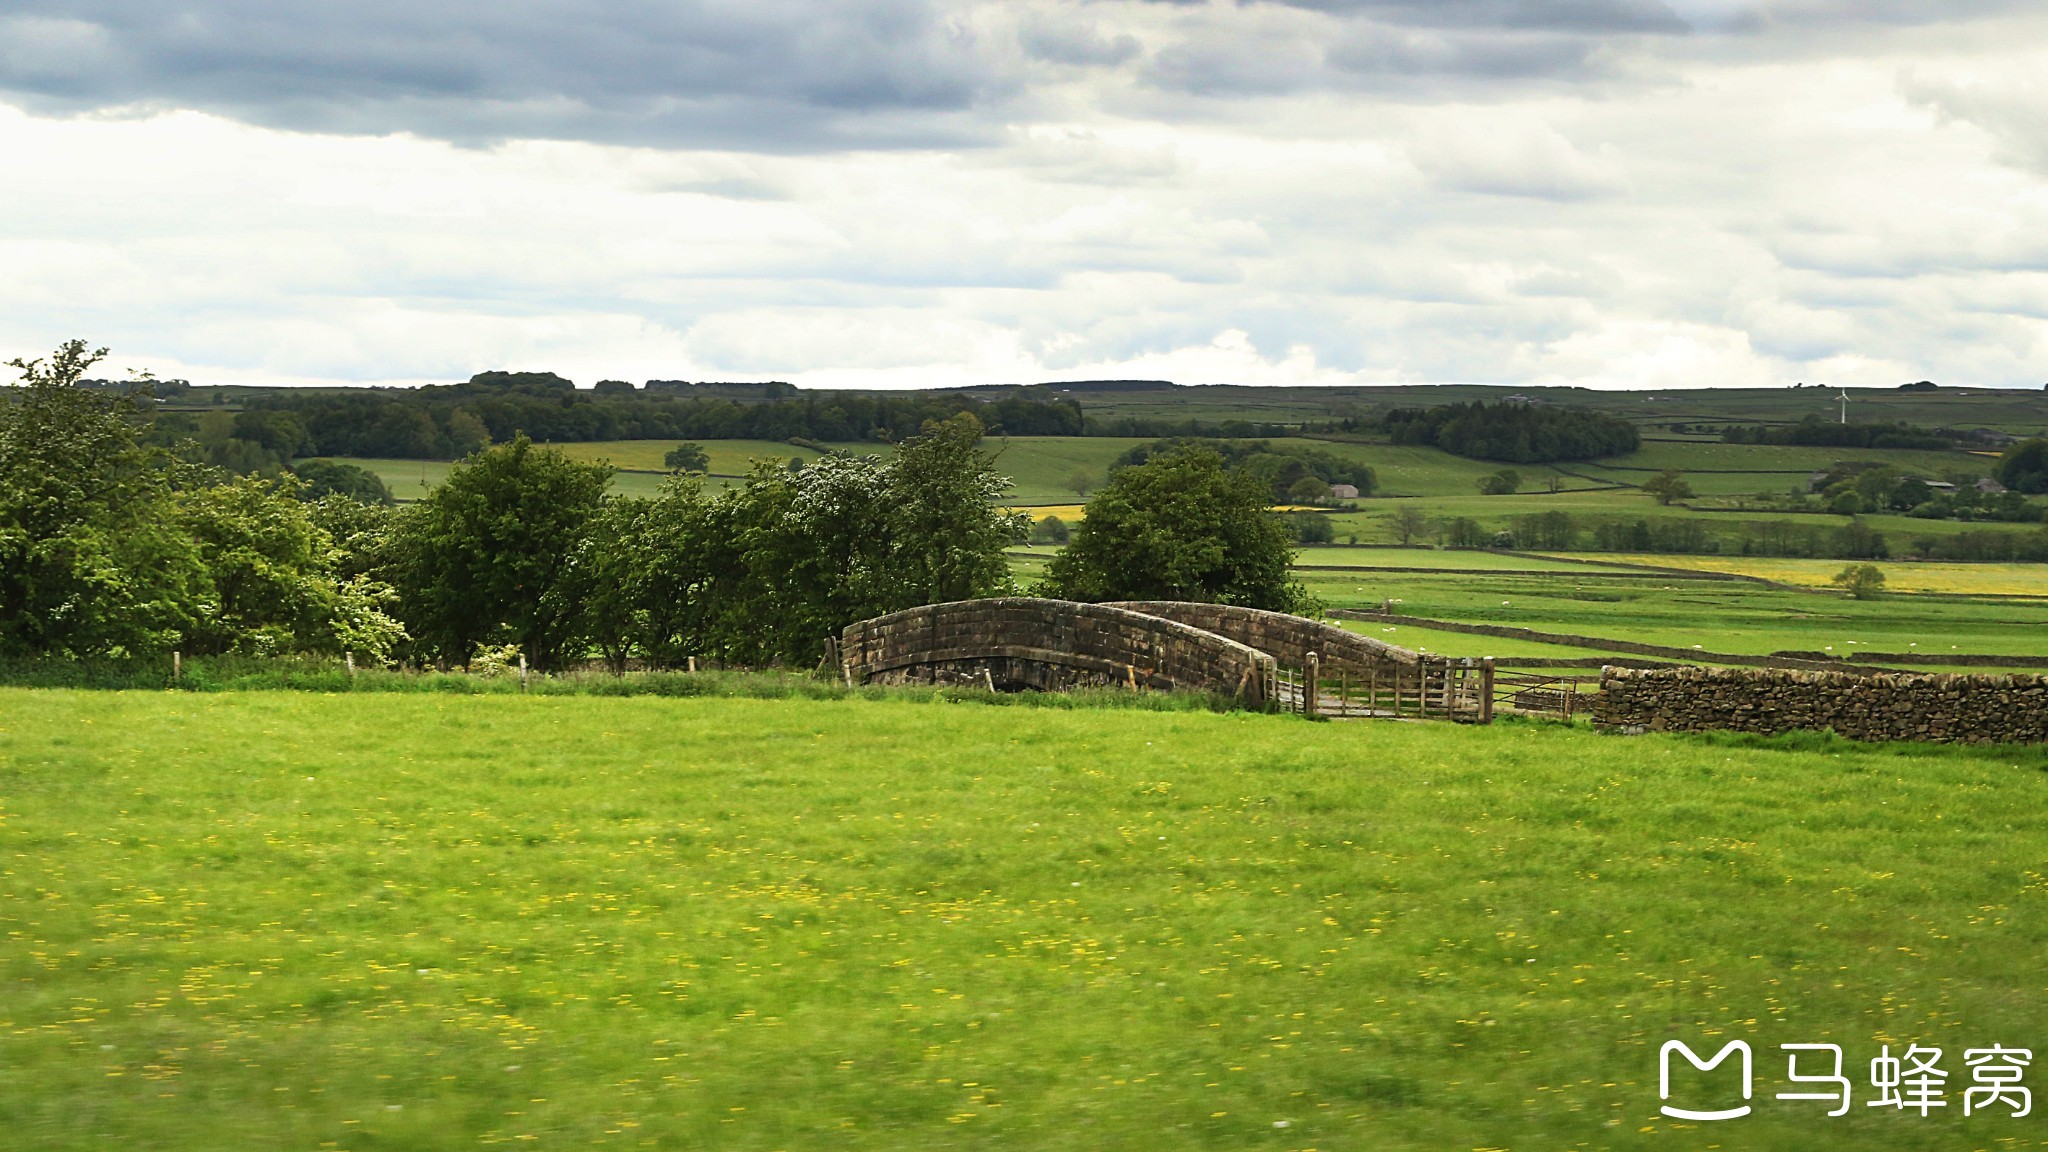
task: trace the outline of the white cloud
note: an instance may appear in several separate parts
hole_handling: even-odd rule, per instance
[[[1102,376],[1250,382],[1467,380],[1671,388],[1713,384],[1942,382],[2033,385],[2048,374],[2048,138],[2040,128],[2043,17],[2022,6],[1972,2],[1935,21],[1915,5],[1633,0],[1169,4],[1010,0],[864,0],[819,23],[807,5],[694,3],[615,29],[550,37],[567,8],[520,0],[464,24],[445,13],[358,6],[338,15],[197,0],[182,25],[120,0],[34,0],[4,19],[0,65],[0,255],[0,355],[38,355],[73,334],[115,346],[122,362],[201,380],[446,381],[489,366],[552,369],[577,378],[780,378],[821,385],[901,386]],[[399,50],[408,31],[433,44],[468,35],[471,54]],[[236,38],[230,14],[269,39]]]

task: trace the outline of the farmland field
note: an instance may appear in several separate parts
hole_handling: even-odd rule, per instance
[[[629,440],[625,441],[573,442],[551,445],[572,458],[584,461],[607,460],[620,469],[659,472],[667,471],[664,461],[667,452],[685,441],[678,440]],[[757,440],[698,440],[709,459],[711,473],[730,476],[744,476],[757,458],[785,463],[791,458],[800,458],[808,462],[819,457],[820,452],[782,442]],[[876,451],[885,446],[867,446],[868,451]]]
[[[1598,563],[1604,556],[1586,558],[1590,563],[1575,559],[1509,554],[1473,549],[1373,547],[1339,546],[1306,546],[1297,555],[1297,564],[1307,566],[1373,568],[1408,567],[1487,571],[1520,570],[1570,572],[1624,572],[1628,570]]]
[[[1387,625],[1368,620],[1340,619],[1329,621],[1339,627],[1376,639],[1429,654],[1455,657],[1570,658],[1588,658],[1613,654],[1597,649],[1585,649],[1541,642],[1502,638],[1406,625]]]
[[[1785,1102],[1779,1043],[1839,1042],[1857,1070],[1885,1043],[1963,1048],[2037,1041],[2048,1024],[2037,959],[2048,944],[2048,780],[2037,755],[1911,754],[1812,742],[1805,752],[1529,725],[1309,724],[1287,717],[1012,708],[903,702],[52,692],[0,691],[0,980],[0,1118],[12,1149],[449,1148],[521,1143],[681,1148],[1599,1148],[2024,1147],[2040,1128],[1999,1114],[1913,1116]],[[1757,1115],[1715,1131],[1684,1131],[1657,1113],[1657,1047],[1672,1038],[1710,1050],[1731,1037],[1757,1046]]]
[[[1884,561],[1878,565],[1887,577],[1885,588],[1890,591],[1997,596],[2048,597],[2048,564],[1959,563]],[[1600,554],[1616,562],[1747,575],[1807,587],[1826,587],[1847,562],[1835,560],[1657,554]]]
[[[1533,576],[1476,571],[1452,577],[1421,573],[1301,571],[1301,580],[1331,608],[1371,608],[1390,598],[1403,614],[1470,623],[1508,625],[1548,631],[1758,656],[1781,650],[1828,651],[1846,658],[1858,648],[1902,652],[1914,650],[2037,656],[2048,650],[2048,602],[1988,601],[1896,595],[1860,602],[1835,593],[1776,589],[1745,583],[1674,579],[1646,573],[1631,578],[1569,573]],[[1468,637],[1456,654],[1486,655],[1485,638]]]

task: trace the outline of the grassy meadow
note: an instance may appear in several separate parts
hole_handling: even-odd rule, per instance
[[[2019,563],[1959,563],[1884,561],[1879,566],[1887,574],[1886,589],[1894,592],[1984,596],[2048,597],[2048,565]],[[1746,575],[1802,587],[1825,588],[1849,562],[1840,560],[1658,554],[1602,554],[1615,562]]]
[[[2036,656],[2048,650],[2048,600],[1999,600],[1899,595],[1858,602],[1838,593],[1773,588],[1749,583],[1691,580],[1650,574],[1613,575],[1596,572],[1531,575],[1477,571],[1454,576],[1362,570],[1351,571],[1302,570],[1301,581],[1331,608],[1372,608],[1389,599],[1402,614],[1481,624],[1496,624],[1715,651],[1761,655],[1780,650],[1827,651],[1849,656],[1857,647],[1902,653],[1911,649]],[[1464,644],[1482,646],[1495,643],[1484,637],[1466,637]],[[1507,654],[1488,651],[1456,651],[1460,655]]]
[[[1026,709],[916,702],[0,690],[0,1119],[11,1149],[447,1148],[506,1145],[689,1148],[1813,1148],[2038,1147],[2039,1124],[1947,1108],[1929,1117],[1784,1103],[1779,1042],[1840,1042],[1855,1073],[1885,1043],[1962,1048],[2037,1043],[2048,1023],[2038,958],[2048,943],[2048,780],[2040,755],[1608,736],[1548,725],[1320,724],[1264,715]],[[1695,1128],[1657,1114],[1657,1048],[1674,1037],[1703,1048],[1739,1036],[1758,1048],[1756,1116]]]

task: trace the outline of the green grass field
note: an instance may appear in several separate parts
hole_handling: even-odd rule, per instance
[[[748,440],[697,441],[709,459],[711,473],[729,476],[744,476],[758,458],[785,464],[792,458],[814,461],[821,454],[815,450],[774,441]],[[620,441],[561,443],[552,446],[574,459],[586,461],[606,460],[621,469],[657,472],[666,472],[664,459],[668,451],[685,441],[678,440],[630,440]],[[867,446],[867,450],[876,451],[886,446]]]
[[[1316,567],[1352,567],[1364,569],[1411,567],[1449,569],[1464,571],[1553,571],[1563,573],[1605,572],[1620,573],[1628,569],[1598,563],[1597,554],[1586,557],[1590,562],[1530,555],[1508,555],[1490,551],[1442,548],[1356,547],[1328,545],[1303,547],[1298,553],[1297,564]]]
[[[1301,580],[1331,608],[1370,608],[1390,599],[1403,614],[1480,624],[1496,624],[1729,653],[1761,655],[1780,650],[1829,651],[1847,658],[1858,648],[1902,652],[1914,650],[2014,655],[2042,655],[2048,630],[2048,603],[1899,595],[1860,602],[1832,592],[1784,590],[1744,583],[1670,579],[1651,574],[1620,578],[1585,575],[1528,576],[1479,572],[1455,576],[1363,571],[1355,572],[1303,571]],[[1467,637],[1475,649],[1455,655],[1509,654],[1476,649],[1485,638]]]
[[[2036,1044],[2048,1022],[2038,959],[2048,942],[2048,780],[2037,757],[1899,754],[1812,741],[1804,752],[1533,725],[1321,724],[1276,716],[1048,710],[901,702],[37,692],[0,691],[0,1124],[16,1149],[453,1148],[471,1147],[1233,1149],[2029,1147],[2038,1125],[1949,1107],[1926,1119],[1860,1106],[1842,1120],[1771,1096],[1786,1087],[1777,1043],[1839,1042],[1856,1077],[1880,1044],[1942,1046],[1959,1080],[1964,1047]],[[1657,1114],[1657,1048],[1679,1038],[1704,1051],[1739,1036],[1757,1047],[1757,1116],[1691,1131]]]

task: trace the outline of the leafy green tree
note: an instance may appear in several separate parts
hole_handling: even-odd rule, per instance
[[[476,413],[467,408],[460,408],[450,414],[444,439],[449,457],[458,458],[465,457],[489,445],[493,441],[488,427]]]
[[[1494,539],[1476,520],[1466,517],[1457,517],[1450,520],[1445,528],[1445,543],[1454,548],[1482,548],[1492,546]]]
[[[1084,601],[1157,599],[1217,602],[1278,611],[1299,611],[1312,606],[1306,590],[1291,578],[1292,547],[1287,528],[1268,508],[1270,493],[1257,475],[1227,469],[1221,456],[1205,448],[1185,448],[1151,456],[1145,463],[1119,469],[1087,505],[1086,515],[1066,549],[1051,562],[1043,589],[1050,595]]]
[[[1410,505],[1404,505],[1388,518],[1394,532],[1398,535],[1403,546],[1409,546],[1416,537],[1426,533],[1429,525],[1429,518],[1421,509]]]
[[[1999,482],[2012,491],[2027,494],[2048,493],[2048,439],[2035,438],[2022,441],[2009,447],[2001,456],[1993,474]]]
[[[578,655],[585,586],[576,562],[583,538],[611,480],[611,468],[601,463],[580,463],[551,448],[536,447],[522,434],[509,443],[483,450],[452,470],[447,480],[399,519],[396,570],[402,619],[427,650],[449,660],[466,662],[479,644],[515,642],[535,666],[549,670]]]
[[[1084,499],[1095,486],[1094,476],[1088,470],[1077,468],[1067,477],[1066,486]]]
[[[206,579],[196,544],[165,516],[175,462],[161,449],[145,447],[138,440],[140,413],[132,398],[79,387],[83,373],[106,354],[74,339],[46,359],[8,361],[20,374],[20,385],[0,400],[0,653],[75,656],[140,655],[174,648],[200,613]]]
[[[331,626],[338,604],[330,568],[332,545],[302,502],[294,497],[290,479],[277,483],[253,476],[179,491],[172,503],[172,519],[198,543],[208,585],[206,609],[187,631],[186,644],[192,651],[204,653],[242,652],[262,655],[327,648],[333,637]]]
[[[736,496],[708,502],[699,479],[683,475],[666,481],[654,500],[608,502],[606,521],[592,540],[611,547],[612,570],[600,566],[590,583],[603,586],[593,603],[599,647],[610,653],[612,628],[628,628],[629,647],[657,667],[682,667],[690,656],[722,655],[712,625],[722,601],[729,601],[746,587],[745,544],[728,533],[733,518],[720,515],[737,502]]]
[[[1660,506],[1667,506],[1678,500],[1690,498],[1695,494],[1689,484],[1678,470],[1665,470],[1644,482],[1640,487],[1645,494],[1651,496]]]
[[[313,445],[312,439],[297,415],[291,412],[255,409],[237,413],[232,425],[232,437],[259,445],[283,462],[311,452]]]
[[[683,443],[669,450],[664,457],[664,466],[672,471],[706,473],[709,469],[709,460],[708,455],[701,445],[694,443]]]
[[[1286,522],[1295,541],[1301,544],[1329,544],[1335,541],[1335,526],[1328,515],[1318,512],[1288,514]]]
[[[1068,542],[1071,532],[1069,525],[1058,515],[1047,515],[1036,522],[1031,531],[1030,538],[1032,542],[1048,544],[1064,544]]]
[[[584,634],[615,674],[623,674],[629,657],[641,640],[645,602],[645,574],[652,562],[646,551],[654,542],[646,524],[655,500],[617,497],[606,500],[578,543],[577,566],[582,592]]]
[[[306,460],[295,465],[293,471],[301,483],[299,490],[301,498],[308,501],[317,501],[330,496],[340,496],[372,504],[391,504],[394,496],[383,480],[373,472],[356,465],[327,460]]]
[[[928,421],[920,435],[905,441],[884,469],[891,548],[887,561],[890,582],[904,584],[909,606],[975,598],[1007,591],[1011,582],[1004,549],[1028,528],[1028,516],[1003,512],[998,505],[1010,481],[998,473],[991,458],[977,448],[984,432],[978,418],[965,411],[943,421]]]
[[[1512,469],[1503,469],[1480,478],[1477,482],[1478,489],[1482,495],[1496,495],[1513,494],[1519,490],[1521,482],[1520,474]]]
[[[1328,501],[1331,495],[1331,490],[1328,484],[1313,476],[1305,476],[1291,484],[1287,491],[1287,498],[1293,503],[1316,504]]]
[[[1832,578],[1831,583],[1845,590],[1853,599],[1864,600],[1874,599],[1881,595],[1886,581],[1885,573],[1875,565],[1866,563],[1847,566]]]

